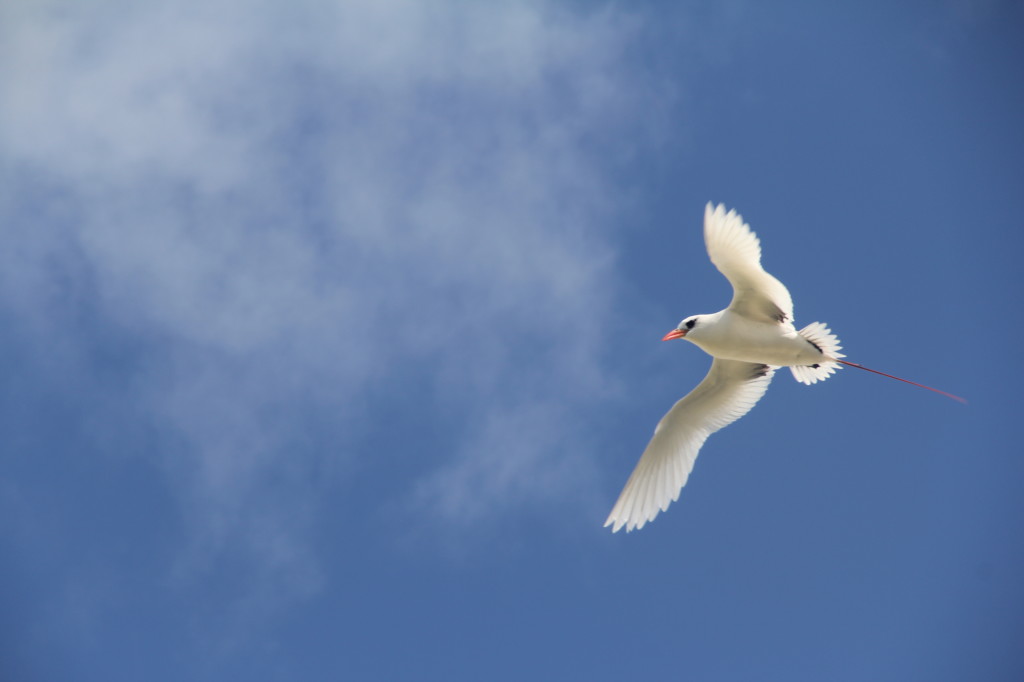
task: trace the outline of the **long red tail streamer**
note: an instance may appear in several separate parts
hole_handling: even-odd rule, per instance
[[[884,376],[893,379],[935,392],[960,402],[966,404],[967,400],[961,397],[938,389],[889,374],[855,363],[842,360],[835,360],[836,362]]]

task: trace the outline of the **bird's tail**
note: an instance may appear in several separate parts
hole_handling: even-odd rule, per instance
[[[799,382],[809,385],[826,379],[842,366],[834,360],[845,357],[840,351],[841,347],[839,340],[824,323],[814,322],[799,330],[798,334],[821,352],[824,359],[820,362],[810,365],[790,366],[791,371],[795,379]]]

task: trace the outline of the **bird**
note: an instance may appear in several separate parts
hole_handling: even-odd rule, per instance
[[[704,209],[704,240],[710,260],[732,285],[733,296],[727,308],[716,313],[688,316],[664,336],[663,341],[679,339],[689,341],[714,358],[706,377],[661,419],[604,525],[613,531],[640,529],[677,500],[692,470],[697,455],[708,436],[746,415],[766,392],[777,368],[788,367],[796,381],[808,386],[828,378],[844,366],[855,367],[939,393],[964,403],[961,397],[842,359],[840,340],[824,323],[814,322],[798,330],[793,323],[793,302],[787,287],[761,267],[761,241],[736,211],[709,202]]]

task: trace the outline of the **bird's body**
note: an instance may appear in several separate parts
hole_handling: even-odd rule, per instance
[[[709,372],[697,387],[674,405],[658,424],[653,436],[605,523],[615,531],[639,529],[680,496],[699,450],[709,435],[745,415],[765,393],[777,367],[788,367],[796,380],[807,385],[826,379],[844,364],[919,386],[965,403],[960,397],[841,359],[839,340],[823,323],[815,322],[798,330],[793,323],[793,302],[786,287],[762,268],[760,242],[738,214],[708,203],[705,210],[704,235],[709,258],[733,286],[734,295],[728,307],[720,312],[687,317],[663,339],[688,339],[714,358]]]
[[[754,320],[726,309],[710,315],[701,315],[699,324],[685,337],[713,357],[775,366],[812,365],[823,360],[821,351],[801,335],[790,322],[772,323]]]

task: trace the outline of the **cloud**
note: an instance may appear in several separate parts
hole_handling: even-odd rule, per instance
[[[155,459],[180,503],[192,550],[179,567],[186,575],[230,548],[245,548],[267,579],[315,590],[321,578],[306,538],[338,472],[349,471],[368,432],[424,417],[389,403],[388,395],[416,385],[415,406],[453,429],[419,480],[404,481],[390,494],[410,497],[441,522],[474,519],[579,493],[588,459],[576,448],[581,411],[606,385],[600,338],[616,294],[611,218],[620,205],[600,159],[628,153],[638,142],[629,114],[653,103],[648,88],[628,67],[627,49],[639,30],[630,18],[609,9],[575,10],[543,3],[302,2],[290,5],[221,0],[210,3],[103,3],[41,2],[6,6],[0,65],[0,144],[5,150],[0,207],[3,237],[0,314],[41,345],[65,341],[68,361],[105,398],[90,406],[95,438],[110,437],[117,406],[127,406],[160,437]],[[87,349],[126,345],[125,365],[99,383]],[[75,317],[88,308],[89,325]]]

